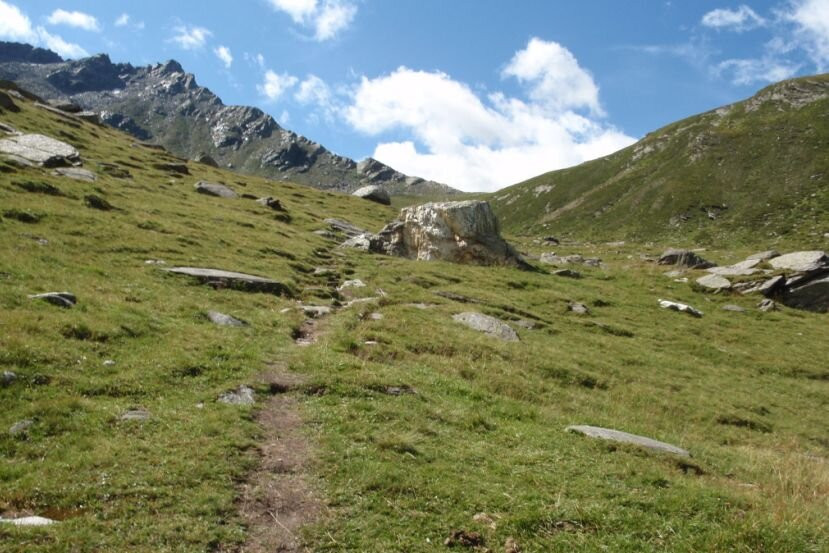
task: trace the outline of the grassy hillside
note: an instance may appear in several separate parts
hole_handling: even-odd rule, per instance
[[[493,194],[491,200],[505,227],[513,232],[558,235],[592,239],[673,240],[729,246],[736,241],[747,243],[820,243],[829,226],[829,74],[785,81],[764,89],[751,99],[680,121],[647,135],[638,143],[614,154],[575,167],[542,175]]]
[[[0,162],[0,369],[16,373],[17,379],[0,392],[0,516],[41,515],[61,521],[44,529],[0,525],[0,549],[4,551],[248,551],[254,527],[240,514],[243,492],[264,455],[263,438],[271,431],[258,415],[277,396],[293,398],[310,451],[307,482],[321,503],[319,517],[299,534],[313,551],[445,551],[444,540],[456,529],[479,532],[490,550],[502,552],[509,537],[525,551],[825,551],[829,545],[829,443],[826,315],[784,309],[764,314],[753,309],[757,298],[702,295],[639,258],[658,246],[581,250],[605,258],[604,268],[586,268],[578,281],[540,272],[411,261],[343,250],[318,233],[327,217],[339,217],[377,231],[396,211],[370,202],[188,163],[189,176],[153,167],[178,161],[110,129],[69,120],[20,102],[22,113],[0,113],[0,121],[71,142],[99,180],[90,184],[51,175],[52,171]],[[211,288],[160,270],[178,264],[249,272],[289,283],[290,297]],[[665,440],[691,450],[690,460],[567,434],[569,424],[597,424]],[[293,343],[304,320],[296,301],[336,306],[346,301],[333,287],[355,277],[368,284],[355,293],[378,298],[339,309],[319,322],[317,343],[303,348]],[[476,310],[512,323],[522,341],[505,344],[453,322],[452,314]],[[241,193],[279,197],[289,218],[246,199],[220,199],[195,193],[197,180],[224,182]],[[253,408],[217,403],[218,395],[241,385],[254,386],[258,401]],[[79,303],[70,310],[27,298],[28,294],[65,290],[75,293]],[[706,312],[701,320],[657,308],[657,297],[689,302]],[[251,323],[245,328],[216,327],[204,315],[219,310]],[[301,383],[287,391],[269,382],[272,371],[284,371]],[[102,197],[117,209],[102,212],[83,204],[90,193]],[[749,250],[707,252],[714,261],[736,261]],[[152,414],[147,421],[121,420],[123,412],[140,408]],[[27,432],[12,436],[6,429],[26,418],[34,422]],[[570,302],[583,302],[591,314],[578,315],[568,309]],[[722,311],[725,303],[740,303],[748,313]],[[260,513],[280,525],[279,510]],[[537,253],[530,241],[518,240],[519,247]]]

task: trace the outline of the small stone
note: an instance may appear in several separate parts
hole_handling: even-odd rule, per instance
[[[141,408],[131,409],[126,411],[120,416],[120,420],[125,421],[145,421],[151,419],[151,414],[148,410]]]
[[[685,456],[690,456],[690,453],[686,450],[670,444],[642,436],[640,436],[621,431],[610,429],[586,425],[578,425],[574,426],[568,426],[565,431],[577,433],[590,437],[636,445],[651,450]]]
[[[737,312],[742,313],[747,311],[746,309],[740,306],[731,304],[727,304],[723,306],[722,305],[722,310],[733,312]]]
[[[764,251],[753,254],[747,257],[746,260],[756,260],[760,262],[767,261],[773,258],[780,256],[780,253],[774,250],[767,250],[769,251]]]
[[[373,312],[368,315],[368,318],[371,320],[378,321],[383,319],[384,317],[382,313],[377,312]]]
[[[27,296],[31,299],[41,299],[59,307],[69,308],[77,303],[77,299],[75,295],[69,292],[50,292],[32,295]]]
[[[358,279],[354,279],[352,280],[347,280],[342,283],[337,289],[338,292],[344,292],[350,289],[355,288],[363,288],[367,286],[362,280]]]
[[[777,303],[770,299],[764,299],[757,304],[758,309],[763,312],[773,311],[777,310]]]
[[[698,318],[703,316],[702,312],[694,308],[689,305],[681,303],[668,300],[658,299],[660,307],[680,312],[684,312]]]
[[[248,323],[244,321],[223,313],[215,311],[208,311],[207,316],[211,322],[219,326],[241,327],[248,326]]]
[[[444,542],[444,545],[448,547],[461,546],[470,548],[484,545],[484,539],[479,532],[471,532],[463,530],[453,530]]]
[[[486,513],[481,512],[476,514],[472,518],[472,520],[477,523],[487,526],[492,529],[495,530],[497,526],[496,523],[492,517]]]
[[[504,549],[505,553],[521,553],[522,550],[518,542],[511,537],[508,537],[505,542]]]
[[[574,313],[581,315],[589,315],[589,308],[585,305],[581,303],[577,302],[572,302],[568,304],[568,310]]]
[[[145,260],[145,264],[150,265],[164,265],[167,263],[163,260],[155,259],[147,259],[149,260]]]
[[[519,341],[519,337],[511,327],[496,318],[476,312],[465,312],[453,316],[453,320],[463,324],[472,329],[485,333],[490,336],[506,341]]]
[[[193,277],[203,283],[219,288],[230,288],[253,292],[271,293],[279,295],[290,295],[290,288],[281,282],[249,274],[208,268],[186,267],[174,267],[163,270],[171,273]]]
[[[96,182],[97,176],[92,172],[85,169],[74,167],[69,167],[67,168],[58,168],[53,171],[53,175],[65,177],[86,182]]]
[[[537,328],[537,323],[534,321],[526,319],[520,319],[514,322],[515,325],[525,329],[530,330]]]
[[[53,524],[57,521],[48,518],[37,516],[28,516],[12,519],[0,517],[0,523],[7,524],[11,524],[17,526],[44,526]]]
[[[333,275],[336,273],[333,269],[325,267],[316,267],[313,273],[316,276],[328,276]]]
[[[579,272],[569,269],[561,269],[553,272],[552,274],[560,277],[577,279],[581,278],[581,274]]]
[[[198,193],[204,194],[212,196],[232,199],[238,197],[237,193],[228,187],[221,184],[211,183],[204,181],[199,181],[194,186],[194,187]]]
[[[34,425],[34,421],[31,419],[24,419],[13,424],[9,429],[9,434],[12,436],[19,436],[23,435],[27,433],[28,429]]]
[[[710,274],[696,279],[696,284],[702,287],[716,292],[731,289],[731,282],[724,277],[717,274]]]
[[[317,318],[328,315],[332,312],[332,308],[328,306],[316,306],[309,305],[305,306],[300,306],[303,312],[307,317]]]
[[[255,402],[255,396],[253,388],[244,385],[235,390],[226,392],[218,397],[217,401],[221,403],[233,405],[253,405]]]
[[[0,373],[0,386],[7,387],[14,383],[17,379],[17,374],[11,371],[5,370]]]
[[[271,209],[275,211],[286,211],[280,200],[270,197],[264,197],[256,200],[256,203]]]
[[[108,359],[103,361],[103,366],[110,367],[115,365],[116,363],[115,361],[111,359]]]
[[[112,205],[104,199],[96,195],[84,195],[84,202],[86,206],[91,208],[100,210],[107,211],[114,209]]]

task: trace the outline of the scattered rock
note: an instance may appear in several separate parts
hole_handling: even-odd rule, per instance
[[[511,327],[496,318],[476,312],[464,312],[453,316],[453,320],[463,324],[470,328],[487,334],[493,337],[506,341],[519,341],[519,337]]]
[[[56,98],[54,99],[47,100],[47,104],[51,107],[61,111],[67,113],[75,114],[83,111],[83,108],[79,105],[69,100]]]
[[[706,269],[714,266],[714,264],[704,259],[691,250],[679,249],[672,248],[665,251],[659,258],[657,263],[661,265],[676,265],[696,269]]]
[[[568,304],[568,310],[574,313],[581,315],[588,315],[590,312],[587,306],[581,303],[576,302],[572,302]]]
[[[84,202],[87,207],[94,209],[105,211],[113,210],[115,208],[111,204],[104,199],[96,195],[84,195]]]
[[[387,191],[380,186],[374,185],[370,185],[358,189],[351,194],[353,195],[368,200],[385,205],[391,205],[391,200]]]
[[[15,113],[20,111],[20,108],[16,105],[11,96],[6,93],[7,92],[0,91],[0,108]]]
[[[769,251],[764,251],[753,254],[747,257],[746,261],[752,260],[756,260],[760,262],[764,262],[776,257],[780,256],[780,253],[774,250],[767,250]]]
[[[327,267],[315,267],[313,274],[316,276],[332,276],[336,274],[336,272],[334,269]]]
[[[115,366],[116,362],[115,361],[111,359],[108,359],[103,361],[103,366],[110,367]]]
[[[218,397],[217,401],[221,403],[233,405],[253,405],[255,402],[255,394],[253,389],[247,386],[242,385],[238,389],[226,392],[222,394]]]
[[[763,312],[773,311],[777,310],[777,304],[773,300],[766,298],[768,299],[761,300],[757,305],[758,309]]]
[[[727,304],[723,306],[722,305],[722,310],[733,312],[737,312],[742,313],[747,311],[746,309],[740,306],[732,304]]]
[[[762,262],[758,259],[749,259],[730,266],[718,267],[714,267],[707,269],[709,273],[722,276],[736,276],[751,275],[757,272],[756,266]]]
[[[80,164],[80,154],[76,149],[65,143],[40,134],[25,134],[0,139],[0,153],[11,155],[37,165],[45,167],[56,167],[76,165]]]
[[[235,318],[229,315],[214,311],[208,311],[207,316],[210,321],[219,326],[241,327],[248,326],[247,322]]]
[[[818,312],[829,312],[829,275],[812,279],[802,284],[790,287],[782,297],[782,301],[786,306]]]
[[[172,162],[168,162],[166,163],[156,163],[152,165],[153,168],[170,173],[173,173],[183,175],[189,175],[190,173],[186,163]]]
[[[278,295],[292,295],[290,288],[283,283],[262,277],[242,273],[206,268],[184,267],[174,267],[167,269],[161,269],[167,272],[193,277],[199,281],[217,288],[229,288],[252,292],[272,293]]]
[[[481,512],[474,515],[471,519],[475,522],[486,526],[493,530],[497,529],[497,525],[495,521],[491,516],[483,512]]]
[[[7,134],[18,134],[18,132],[16,128],[6,123],[0,122],[0,131],[1,131]]]
[[[309,317],[313,318],[317,318],[331,314],[332,308],[328,306],[321,306],[305,305],[300,307],[304,314]]]
[[[59,307],[69,308],[77,303],[77,299],[75,295],[69,292],[50,292],[32,295],[27,296],[31,299],[41,299]]]
[[[286,210],[280,201],[280,200],[270,197],[263,197],[256,200],[256,203],[273,210],[282,212]]]
[[[667,309],[674,310],[680,312],[684,312],[698,318],[703,316],[702,312],[686,304],[671,301],[667,300],[660,299],[658,300],[660,307]]]
[[[601,266],[601,259],[597,258],[586,258],[580,254],[576,254],[565,256],[559,256],[554,253],[553,252],[540,254],[539,261],[544,264],[559,266],[563,266],[575,264],[597,267]]]
[[[12,209],[10,210],[6,210],[2,212],[3,217],[19,221],[20,222],[30,224],[35,224],[45,217],[45,214],[24,210]]]
[[[213,183],[209,183],[205,181],[199,181],[194,186],[194,187],[198,193],[225,198],[236,198],[238,197],[237,193],[225,185]]]
[[[552,274],[556,276],[568,278],[578,279],[582,276],[579,272],[569,269],[560,269],[553,272]]]
[[[411,387],[407,385],[402,385],[398,386],[387,386],[383,388],[383,393],[394,396],[406,395],[415,394],[415,390]],[[365,343],[368,344],[368,342]]]
[[[348,222],[340,219],[332,218],[328,218],[323,221],[333,230],[341,232],[349,238],[353,238],[361,235],[368,234],[367,231]]]
[[[347,239],[346,241],[342,243],[341,247],[356,249],[364,251],[376,251],[381,248],[380,243],[373,235],[367,233],[359,235]]]
[[[24,419],[13,424],[9,429],[9,434],[12,436],[21,436],[26,434],[29,428],[34,425],[34,421],[31,419]]]
[[[377,312],[373,312],[368,315],[368,319],[376,321],[383,320],[384,316],[382,313]]]
[[[61,176],[77,180],[88,182],[95,182],[97,178],[93,172],[85,169],[74,167],[62,167],[54,170],[53,174],[57,176]]]
[[[801,251],[782,255],[769,260],[769,264],[775,269],[806,273],[829,268],[829,259],[824,251]]]
[[[195,162],[203,164],[211,167],[218,168],[219,166],[217,162],[209,155],[205,153],[200,153],[194,160]]]
[[[141,408],[137,408],[135,409],[131,409],[126,411],[120,416],[120,420],[125,421],[145,421],[150,419],[152,415],[148,410]]]
[[[655,451],[674,454],[682,456],[690,456],[690,453],[686,450],[670,444],[642,436],[640,436],[621,431],[610,429],[586,425],[567,426],[566,431],[577,433],[590,437],[635,445]]]
[[[515,325],[528,330],[534,330],[538,325],[536,322],[528,319],[520,319],[514,322]]]
[[[54,524],[58,521],[47,518],[38,516],[29,516],[11,519],[0,517],[0,523],[11,524],[17,526],[44,526]]]
[[[698,285],[709,290],[717,292],[730,289],[731,287],[731,282],[727,279],[717,274],[710,274],[696,279],[697,286]]]
[[[350,280],[345,280],[339,287],[337,287],[337,291],[342,292],[350,288],[361,288],[366,287],[365,283],[359,279],[354,279]]]
[[[14,383],[17,379],[17,374],[11,371],[5,370],[0,373],[0,387],[7,387]]]
[[[477,532],[471,532],[463,530],[453,530],[444,542],[444,546],[451,547],[460,546],[469,548],[483,546],[485,542],[483,536]]]
[[[147,259],[149,260],[145,260],[145,264],[148,265],[164,265],[167,263],[163,260],[157,259]]]
[[[504,549],[505,553],[520,553],[523,551],[518,543],[513,537],[508,537],[505,542]]]

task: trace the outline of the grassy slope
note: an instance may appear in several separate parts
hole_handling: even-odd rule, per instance
[[[19,381],[0,391],[0,430],[25,417],[37,421],[26,440],[0,433],[0,514],[31,513],[65,519],[47,529],[0,528],[3,551],[183,551],[230,550],[245,537],[233,507],[238,483],[255,460],[256,427],[249,410],[216,404],[217,393],[253,381],[268,361],[280,361],[308,377],[307,392],[298,394],[319,458],[313,475],[328,505],[327,519],[307,532],[316,551],[438,551],[453,528],[480,530],[494,551],[511,535],[528,551],[655,551],[821,551],[827,548],[829,397],[825,316],[793,311],[739,314],[719,310],[726,301],[752,307],[756,298],[705,296],[667,278],[638,258],[639,248],[580,252],[604,256],[608,265],[577,281],[515,270],[416,262],[352,252],[342,257],[311,231],[322,227],[322,218],[336,215],[377,230],[394,211],[360,200],[234,174],[190,163],[191,176],[178,179],[148,167],[163,155],[131,146],[127,136],[85,123],[79,129],[27,105],[23,113],[0,116],[22,129],[64,138],[79,147],[90,170],[100,161],[116,162],[132,171],[133,179],[100,178],[94,185],[52,177],[47,170],[27,169],[0,173],[0,206],[45,214],[39,224],[0,220],[0,369],[16,371]],[[292,282],[299,295],[312,302],[316,283],[307,271],[317,265],[335,266],[343,278],[360,278],[389,297],[342,310],[325,322],[329,332],[315,347],[295,348],[289,335],[301,320],[290,299],[196,286],[143,263],[157,257],[173,264],[201,265],[246,271]],[[615,447],[562,432],[567,424],[605,425],[674,442],[693,451],[692,467],[629,447]],[[541,328],[520,331],[522,342],[504,345],[455,324],[450,315],[472,308],[509,319],[537,318]],[[249,200],[223,200],[194,194],[191,184],[198,179],[220,180],[244,192],[279,196],[293,218],[288,224]],[[76,292],[80,304],[69,311],[26,299],[26,293],[65,289]],[[703,320],[657,309],[658,296],[690,302],[707,312]],[[211,308],[251,321],[247,329],[214,328],[202,315]],[[15,182],[49,182],[68,195],[60,197],[25,192]],[[98,193],[121,210],[104,213],[83,207],[82,195]],[[154,419],[144,424],[119,421],[119,415],[131,406],[150,409]],[[466,306],[434,295],[444,289],[478,298],[483,304]],[[582,301],[593,309],[587,318],[567,313],[567,301]],[[417,393],[391,397],[381,391],[387,385],[410,385]],[[498,522],[494,531],[470,520],[478,512],[490,513]],[[736,261],[742,252],[712,252],[715,261]],[[437,304],[426,311],[408,305],[414,301]],[[378,322],[362,315],[375,309],[385,316]],[[41,246],[28,235],[49,239]]]
[[[797,108],[777,98],[763,102],[756,111],[747,111],[749,101],[682,120],[647,135],[642,141],[617,153],[572,168],[548,173],[493,194],[493,205],[506,228],[513,232],[556,235],[609,240],[667,240],[730,246],[736,242],[786,244],[820,241],[829,228],[829,139],[829,97]],[[778,93],[789,98],[805,92],[825,93],[829,84],[829,74],[774,84],[756,95],[767,99]],[[714,221],[708,219],[705,206],[727,206]],[[688,219],[677,223],[680,214]]]

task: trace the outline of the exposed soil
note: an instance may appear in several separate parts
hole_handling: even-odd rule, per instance
[[[247,553],[285,553],[304,552],[310,550],[303,544],[300,532],[302,527],[319,519],[325,507],[309,484],[308,467],[311,457],[311,448],[308,438],[303,434],[297,399],[293,395],[303,380],[298,376],[279,369],[274,369],[262,377],[273,393],[256,417],[264,432],[259,448],[259,463],[242,487],[239,507],[240,513],[248,528],[248,540],[239,551]]]

